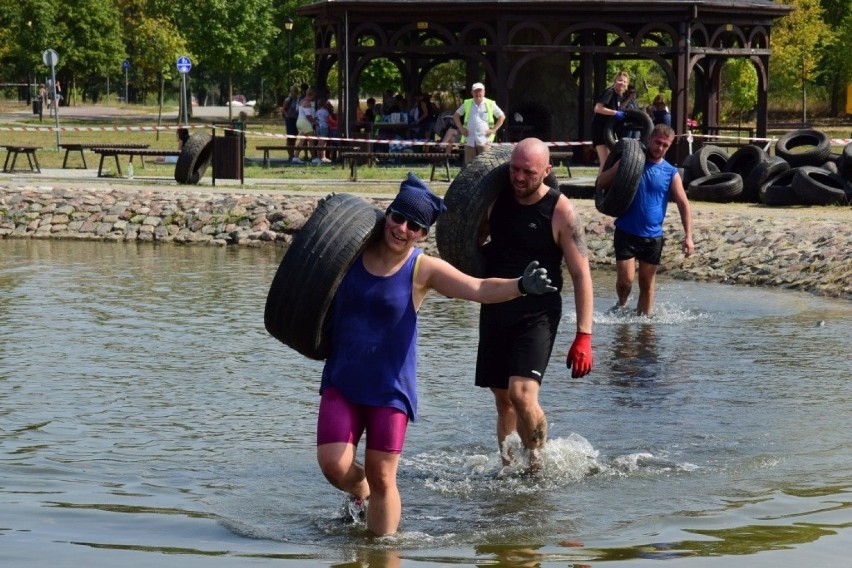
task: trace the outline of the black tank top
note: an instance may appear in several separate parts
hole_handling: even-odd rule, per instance
[[[547,194],[534,205],[521,205],[515,200],[510,186],[499,194],[494,204],[489,220],[491,241],[484,247],[486,263],[486,272],[488,276],[508,278],[520,276],[531,261],[538,260],[541,266],[546,268],[553,285],[561,291],[563,283],[561,265],[563,254],[553,237],[552,224],[553,213],[561,193],[558,189],[550,188]]]

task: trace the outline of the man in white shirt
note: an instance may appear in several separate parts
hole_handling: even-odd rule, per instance
[[[465,165],[491,146],[497,131],[502,125],[505,119],[505,115],[496,102],[485,97],[485,87],[481,82],[473,83],[471,90],[472,98],[466,100],[456,111],[453,117],[455,125],[464,137],[465,145]]]

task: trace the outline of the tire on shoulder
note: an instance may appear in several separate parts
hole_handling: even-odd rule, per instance
[[[360,198],[349,194],[333,194],[321,201],[292,241],[279,266],[268,293],[264,313],[264,324],[270,335],[310,359],[322,360],[327,357],[329,348],[329,328],[334,296],[345,274],[370,240],[382,232],[384,224],[383,212]]]
[[[598,211],[606,215],[618,217],[624,214],[630,206],[638,189],[645,163],[645,156],[641,143],[634,139],[626,138],[620,140],[612,149],[604,165],[603,170],[610,168],[616,161],[621,160],[618,170],[611,186],[605,191],[600,188],[595,189],[595,206]]]
[[[444,197],[444,203],[448,209],[438,217],[435,235],[439,256],[463,272],[481,278],[485,273],[485,259],[479,244],[479,230],[490,206],[502,191],[508,191],[510,187],[509,167],[512,151],[512,146],[492,146],[464,167],[450,185]],[[559,189],[559,183],[552,171],[544,182],[550,187]]]
[[[652,119],[646,112],[638,109],[627,109],[623,111],[625,115],[624,120],[620,122],[613,116],[609,117],[606,122],[604,129],[604,139],[608,148],[613,148],[620,139],[617,134],[617,130],[621,129],[638,130],[640,133],[640,140],[646,141],[653,130],[654,126]]]
[[[191,135],[184,144],[178,157],[175,168],[174,177],[179,184],[190,185],[198,184],[210,163],[212,158],[213,142],[211,135],[205,132],[196,132]]]

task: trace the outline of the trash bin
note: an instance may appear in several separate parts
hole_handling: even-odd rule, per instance
[[[213,184],[216,179],[236,179],[243,180],[243,137],[236,133],[229,134],[226,130],[224,136],[215,136],[213,139],[213,154],[212,158],[213,174]]]
[[[33,111],[32,111],[34,115],[41,115],[42,113],[42,101],[40,100],[33,100]]]

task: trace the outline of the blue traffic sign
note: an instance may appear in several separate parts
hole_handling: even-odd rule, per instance
[[[124,60],[122,64],[122,69],[126,71],[127,70],[130,68],[130,64],[129,60]]]
[[[190,58],[186,56],[181,56],[177,58],[177,68],[180,73],[187,73],[191,70],[192,64]]]

